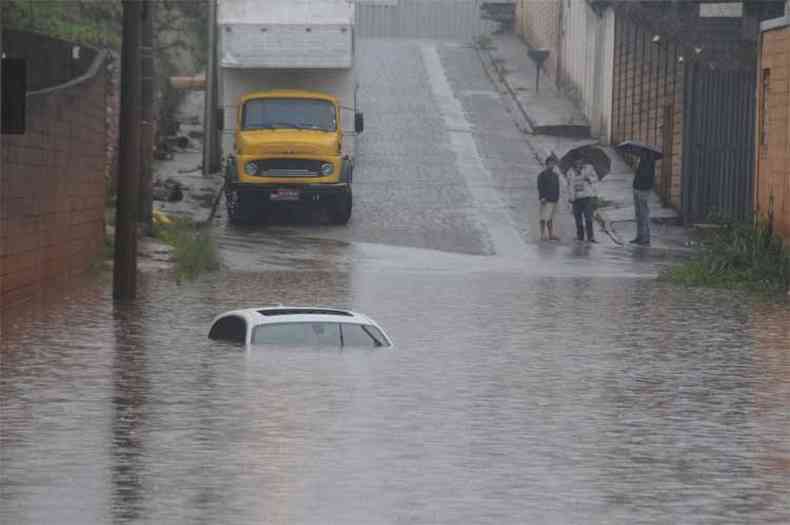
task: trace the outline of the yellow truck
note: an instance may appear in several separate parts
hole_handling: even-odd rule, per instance
[[[279,1],[271,0],[221,0],[219,7],[220,61],[220,98],[223,108],[223,149],[225,164],[227,213],[231,222],[244,223],[260,218],[273,208],[287,206],[298,210],[325,209],[332,224],[346,224],[351,217],[353,204],[352,190],[355,139],[364,129],[364,118],[357,108],[357,85],[354,73],[353,3],[343,0]]]

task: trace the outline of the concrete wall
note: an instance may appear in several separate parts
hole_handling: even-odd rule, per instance
[[[530,46],[549,49],[551,53],[547,62],[546,71],[561,91],[575,102],[590,122],[592,134],[607,143],[611,136],[611,111],[615,16],[613,10],[605,9],[599,14],[585,0],[518,0],[516,29]]]
[[[683,54],[674,44],[666,43],[657,46],[651,42],[653,34],[627,18],[618,15],[616,21],[614,51],[612,119],[612,140],[616,143],[626,140],[634,140],[659,146],[668,156],[657,165],[657,190],[665,202],[677,208],[681,207],[681,189],[683,130],[683,107],[685,66],[678,62],[678,56]]]
[[[755,186],[755,208],[758,214],[766,218],[772,212],[775,230],[786,240],[790,240],[790,118],[788,111],[790,104],[790,25],[780,25],[774,29],[768,30],[762,33],[760,66],[758,70],[757,95],[757,178]]]
[[[560,49],[560,55],[556,80],[559,87],[576,102],[590,122],[592,134],[606,142],[610,137],[614,27],[615,17],[612,9],[606,9],[599,14],[585,1],[563,0]]]
[[[64,85],[29,95],[27,129],[26,135],[7,135],[3,136],[0,171],[0,308],[5,308],[36,295],[48,286],[86,272],[102,250],[104,237],[105,175],[107,167],[106,106],[108,87],[104,58],[102,54],[97,56],[87,74]],[[43,66],[32,56],[28,67],[34,70]],[[72,44],[63,42],[63,48],[72,49]]]
[[[558,75],[558,67],[560,52],[560,44],[561,0],[517,0],[516,9],[516,31],[531,48],[544,48],[551,51],[545,65],[545,73],[556,82]]]
[[[484,33],[492,31],[497,27],[496,23],[480,19],[480,0],[367,0],[356,4],[356,36],[360,38],[410,38],[449,39],[471,42]]]

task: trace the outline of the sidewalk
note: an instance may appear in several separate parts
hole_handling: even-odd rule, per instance
[[[188,218],[198,224],[208,220],[214,202],[224,183],[223,172],[205,176],[202,169],[203,159],[203,138],[192,138],[187,148],[175,151],[173,159],[154,161],[154,181],[161,183],[168,181],[179,184],[184,198],[176,202],[154,201],[154,208],[170,216]],[[194,92],[185,97],[178,109],[175,118],[181,123],[180,133],[186,137],[192,132],[203,133],[203,92]],[[224,214],[224,207],[218,209],[214,219]]]
[[[589,138],[589,125],[580,110],[568,99],[561,94],[551,80],[541,73],[539,93],[535,89],[537,70],[535,63],[529,58],[526,45],[513,33],[491,34],[492,44],[490,48],[480,50],[481,59],[495,82],[501,83],[524,120],[520,126],[525,132],[526,139],[541,162],[552,152],[560,156],[574,147],[596,141]],[[598,184],[598,194],[605,206],[596,210],[596,219],[614,244],[629,246],[627,242],[635,237],[636,231],[632,184],[634,172],[612,147],[604,147],[612,161],[612,171]],[[651,250],[689,251],[690,241],[688,229],[680,225],[680,217],[674,209],[663,207],[655,192],[650,201],[651,223]]]
[[[506,88],[519,105],[533,132],[537,134],[542,134],[582,138],[587,138],[590,134],[589,124],[581,111],[565,97],[561,96],[553,82],[546,76],[545,72],[541,72],[539,90],[536,91],[537,68],[534,61],[528,57],[526,45],[513,33],[492,34],[494,48],[487,51],[499,76],[505,83]]]

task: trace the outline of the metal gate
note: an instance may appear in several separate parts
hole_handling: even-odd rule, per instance
[[[356,4],[356,35],[365,38],[414,38],[447,39],[471,41],[494,25],[490,22],[486,22],[481,19],[480,0],[358,0]]]
[[[685,93],[682,186],[682,210],[686,222],[698,222],[707,220],[713,215],[736,220],[749,218],[753,207],[755,115],[756,105],[756,77],[754,71],[717,71],[696,65],[688,67]]]

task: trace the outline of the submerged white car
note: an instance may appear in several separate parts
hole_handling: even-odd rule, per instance
[[[364,315],[347,310],[321,307],[300,307],[279,306],[237,310],[224,313],[213,320],[209,335],[211,339],[251,345],[301,346],[314,347],[363,347],[371,348],[392,346],[391,341],[384,331],[376,322]]]

